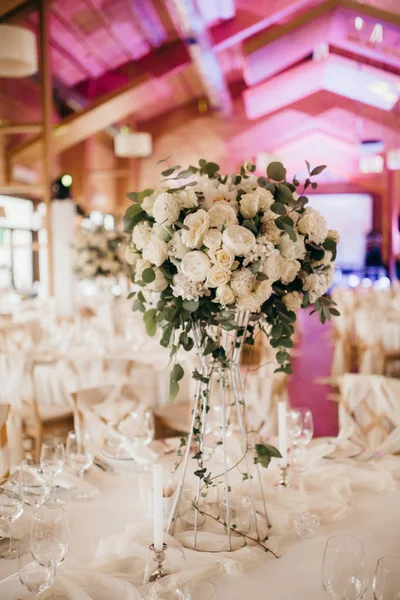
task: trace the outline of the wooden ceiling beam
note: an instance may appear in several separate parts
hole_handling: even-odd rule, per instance
[[[39,4],[38,0],[1,0],[0,5],[0,22],[15,23],[20,21],[33,11],[38,10]]]
[[[25,134],[36,134],[42,132],[42,124],[38,123],[21,123],[17,124],[5,123],[3,126],[0,121],[0,135]]]
[[[133,80],[115,92],[108,94],[93,104],[75,114],[68,117],[53,128],[52,145],[53,153],[57,154],[93,135],[103,130],[111,124],[125,118],[134,111],[140,101],[138,93],[142,84],[148,81],[147,77],[142,76]],[[42,141],[42,137],[38,136],[33,140],[18,145],[10,149],[8,156],[13,163],[18,161],[24,164],[34,162],[40,156]]]

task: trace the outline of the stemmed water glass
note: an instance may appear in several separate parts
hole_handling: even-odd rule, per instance
[[[379,559],[377,563],[373,584],[374,600],[400,600],[400,557],[387,556]]]
[[[68,434],[66,446],[66,455],[67,461],[72,468],[76,470],[79,478],[83,481],[84,474],[92,465],[94,460],[94,456],[91,439],[87,432],[82,432],[78,433],[71,430]],[[83,490],[79,490],[74,497],[74,500],[79,501],[88,501],[92,497]]]
[[[118,427],[118,431],[126,438],[128,446],[131,445],[132,454],[138,464],[147,462],[145,458],[141,456],[141,451],[145,445],[146,446],[154,439],[155,431],[155,427],[153,414],[149,411],[132,411],[121,421]]]
[[[349,536],[339,535],[328,539],[325,549],[322,566],[322,583],[327,596],[329,600],[362,600],[367,589],[367,580],[364,563],[364,553],[363,546],[360,540]]]
[[[19,566],[18,573],[21,584],[30,592],[34,594],[39,599],[42,592],[48,589],[54,580],[55,574],[55,570],[54,566],[43,566],[34,560],[31,553],[21,553],[19,557]]]
[[[36,508],[45,502],[48,497],[51,488],[49,479],[36,459],[32,457],[27,457],[21,464],[19,468],[18,481],[19,487],[21,491],[23,500],[25,503]]]
[[[59,474],[63,471],[65,464],[65,455],[63,443],[56,438],[43,442],[40,457],[40,464],[45,475],[49,478],[50,484],[50,495],[56,479]]]
[[[67,518],[64,510],[62,507],[51,505],[49,506],[45,505],[35,511],[31,521],[30,544],[30,550],[32,555],[38,563],[44,567],[56,569],[65,560],[70,548],[70,532]],[[51,600],[56,600],[53,595]],[[57,600],[62,600],[58,595]]]
[[[305,463],[306,446],[311,442],[314,431],[313,417],[311,412],[309,409],[301,408],[290,410],[290,419],[292,423],[292,442],[294,447],[292,452],[292,459],[294,464],[297,465],[300,470],[303,470]]]
[[[13,531],[13,523],[23,514],[23,502],[21,496],[4,489],[0,487],[0,520],[4,521],[8,524],[9,532],[9,544],[8,548],[0,553],[0,558],[9,559],[13,559],[17,558],[20,550],[14,540]]]

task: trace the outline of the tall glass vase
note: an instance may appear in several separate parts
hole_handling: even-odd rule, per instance
[[[226,322],[219,325],[207,326],[194,322],[192,332],[201,367],[194,375],[197,380],[189,435],[181,450],[181,462],[179,466],[179,481],[167,527],[168,533],[178,536],[186,545],[198,550],[231,551],[247,543],[262,544],[266,538],[270,527],[259,464],[256,459],[255,441],[248,425],[248,411],[240,367],[242,352],[249,326],[250,312],[241,311],[235,314],[233,327],[226,328]]]

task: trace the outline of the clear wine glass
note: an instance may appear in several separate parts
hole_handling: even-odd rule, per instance
[[[150,461],[145,456],[143,450],[154,438],[155,432],[155,427],[153,414],[149,411],[138,412],[136,411],[132,411],[122,420],[118,426],[118,430],[126,439],[126,445],[127,447],[131,446],[132,454],[138,464],[143,466]]]
[[[92,466],[94,459],[94,455],[92,447],[92,442],[87,432],[81,432],[79,433],[72,431],[68,433],[66,448],[66,455],[67,461],[72,468],[76,470],[79,478],[83,480],[85,471],[86,471]],[[83,490],[78,490],[73,499],[77,501],[87,501],[93,498]]]
[[[36,510],[32,516],[30,536],[30,548],[32,555],[38,563],[44,566],[58,566],[65,560],[70,548],[70,533],[68,521],[64,509],[61,507],[53,505],[44,505]]]
[[[23,514],[23,502],[21,496],[4,489],[0,487],[0,520],[7,523],[9,530],[9,544],[8,548],[0,553],[0,558],[9,559],[14,559],[18,557],[20,550],[20,544],[15,544],[13,533],[13,523]]]
[[[389,556],[379,558],[377,564],[373,584],[374,600],[400,600],[400,557]]]
[[[194,581],[185,583],[182,587],[180,593],[180,600],[218,600],[217,592],[214,584],[208,581],[199,580],[201,581]]]
[[[27,457],[21,464],[19,468],[18,482],[24,502],[30,506],[37,507],[44,503],[48,497],[51,488],[49,479],[36,459],[32,457]]]
[[[39,599],[42,592],[48,589],[54,580],[55,574],[55,570],[54,566],[43,566],[36,562],[30,553],[21,553],[19,557],[19,566],[18,573],[21,584],[30,592],[36,595],[36,598]]]
[[[294,447],[292,453],[292,462],[301,470],[303,470],[305,463],[306,446],[311,442],[313,436],[314,430],[313,418],[311,410],[304,408],[290,410],[291,419],[293,423],[293,433],[292,442]]]
[[[41,449],[40,460],[40,464],[45,475],[49,478],[50,484],[50,496],[56,479],[59,474],[63,471],[65,464],[65,455],[63,443],[55,438],[50,440],[43,442]]]
[[[361,600],[366,592],[368,583],[364,563],[364,553],[363,546],[360,540],[349,536],[341,535],[332,537],[328,540],[325,549],[322,566],[322,583],[326,594],[329,600]]]
[[[127,438],[132,441],[137,442],[140,444],[147,445],[154,439],[155,431],[154,419],[153,414],[149,411],[140,412],[132,411],[121,421],[118,427],[119,432],[123,434]]]

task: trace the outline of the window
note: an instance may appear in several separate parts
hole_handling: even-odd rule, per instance
[[[0,196],[0,204],[5,210],[5,217],[0,217],[0,289],[13,289],[26,291],[32,289],[34,282],[40,282],[47,290],[47,250],[45,230],[43,228],[44,205],[39,205],[36,210],[31,200]]]

